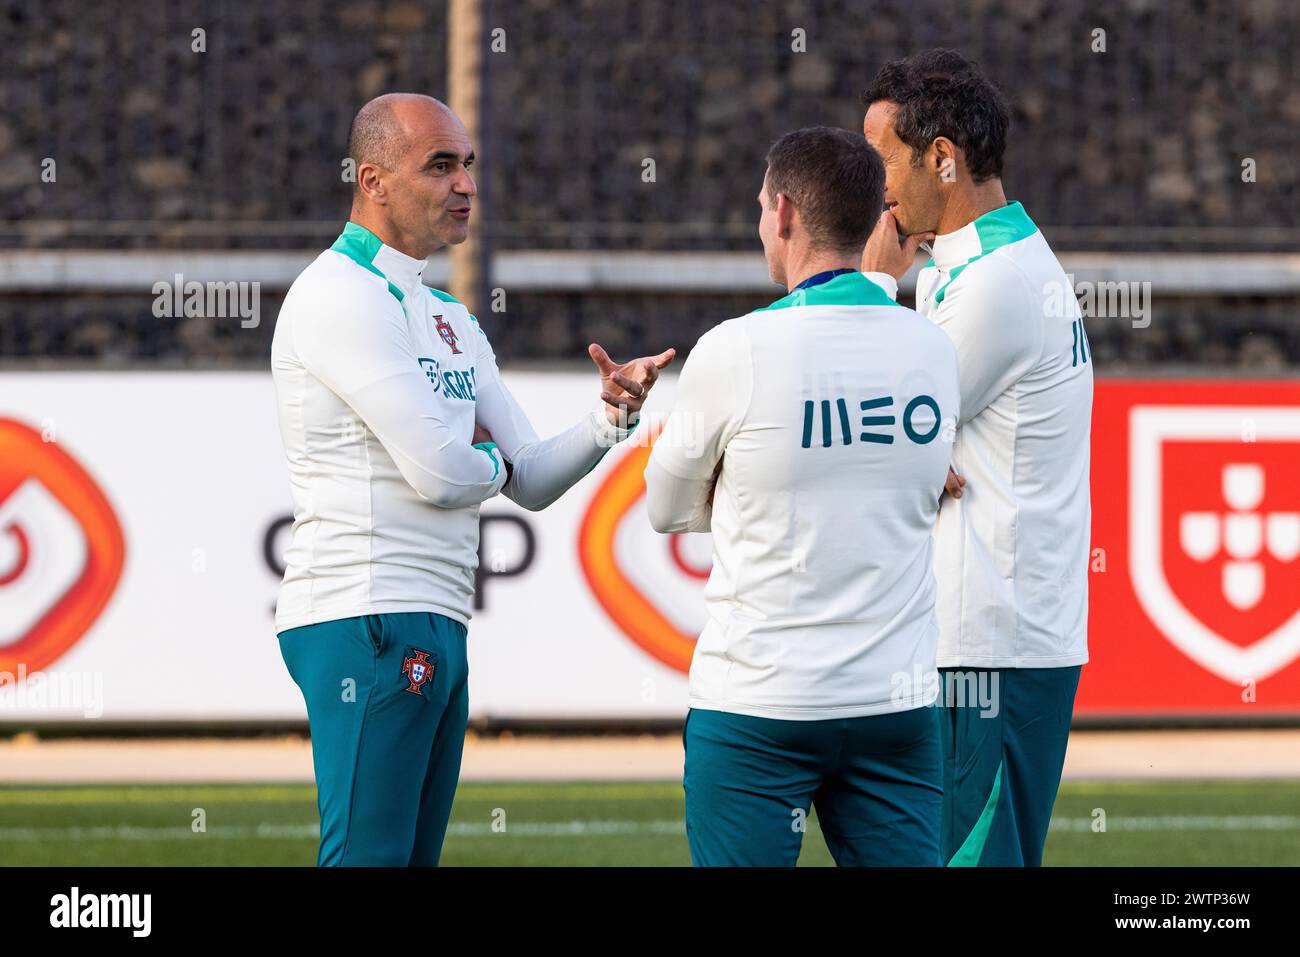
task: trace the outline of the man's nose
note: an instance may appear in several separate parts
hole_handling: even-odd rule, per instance
[[[455,186],[455,193],[469,197],[474,197],[477,193],[477,186],[474,178],[469,171],[462,168],[461,174]]]

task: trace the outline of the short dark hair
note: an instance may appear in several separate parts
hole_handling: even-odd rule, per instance
[[[785,194],[797,208],[814,245],[835,250],[859,250],[863,248],[883,209],[884,171],[882,160],[862,134],[829,127],[811,127],[787,133],[775,142],[767,154],[769,206],[775,206],[778,194]]]
[[[913,150],[913,165],[920,165],[923,154],[937,136],[947,137],[961,149],[967,169],[975,183],[1001,176],[1010,114],[1002,94],[982,73],[977,65],[951,49],[933,49],[894,61],[882,67],[863,95],[865,106],[883,100],[898,104],[893,123],[896,136]]]

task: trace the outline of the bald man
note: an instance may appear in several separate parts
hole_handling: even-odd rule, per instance
[[[477,563],[479,504],[500,492],[531,511],[544,508],[570,488],[635,427],[643,402],[674,350],[618,365],[595,343],[588,348],[600,376],[599,403],[566,432],[541,441],[500,377],[492,348],[474,316],[456,298],[422,283],[427,259],[438,248],[466,240],[477,188],[471,172],[475,152],[464,127],[451,110],[431,97],[392,93],[364,105],[352,124],[349,147],[357,174],[350,220],[336,242],[301,273],[288,292],[273,335],[272,360],[280,427],[292,484],[295,520],[275,617],[282,655],[305,700],[311,729],[321,828],[318,864],[412,866],[437,864],[459,775],[468,711],[466,638]]]

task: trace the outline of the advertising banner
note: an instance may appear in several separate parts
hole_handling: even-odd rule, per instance
[[[280,658],[272,616],[292,515],[270,377],[259,373],[113,372],[6,373],[0,395],[0,721],[242,721],[303,719],[303,703]],[[1090,565],[1090,662],[1084,669],[1076,713],[1081,717],[1127,717],[1300,715],[1300,384],[1287,382],[1102,380],[1097,383],[1092,461],[1093,543]],[[684,715],[687,670],[704,613],[701,593],[712,561],[708,535],[659,536],[645,519],[643,472],[651,429],[644,426],[557,503],[534,514],[499,496],[482,506],[478,590],[470,633],[472,716],[481,719],[644,719]],[[595,376],[577,373],[507,372],[507,381],[542,435],[557,433],[594,406]],[[671,406],[674,379],[666,376],[648,407],[653,420]]]

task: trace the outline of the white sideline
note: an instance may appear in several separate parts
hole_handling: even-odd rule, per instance
[[[0,742],[0,783],[312,782],[310,743],[299,737],[240,739],[76,739],[42,741],[28,734]],[[1300,729],[1269,730],[1157,731],[1080,731],[1072,734],[1064,776],[1076,780],[1168,778],[1300,778]],[[539,780],[673,780],[681,777],[683,755],[679,735],[575,738],[510,737],[481,738],[470,735],[465,752],[461,778],[468,781]]]
[[[48,840],[81,841],[105,840],[124,841],[287,840],[317,839],[319,832],[316,823],[288,824],[263,823],[255,825],[218,826],[196,834],[188,826],[160,827],[118,826],[84,827],[0,827],[0,842],[36,842]],[[480,837],[551,838],[625,836],[668,836],[685,834],[685,820],[581,820],[514,823],[500,831],[488,823],[452,822],[447,830],[450,837]],[[1111,817],[1107,822],[1106,831],[1180,832],[1197,831],[1300,831],[1300,816],[1222,816]],[[1072,833],[1093,831],[1092,819],[1053,817],[1049,830]]]

